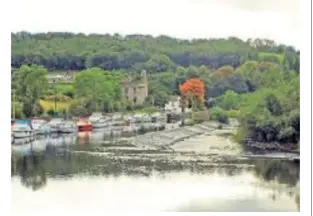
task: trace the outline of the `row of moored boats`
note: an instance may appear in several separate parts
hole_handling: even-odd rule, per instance
[[[38,135],[48,135],[52,133],[74,133],[80,131],[92,131],[93,129],[111,127],[109,126],[129,125],[133,123],[140,123],[155,122],[165,120],[165,116],[161,113],[147,114],[141,114],[129,115],[115,114],[110,116],[106,116],[101,113],[94,113],[88,118],[84,118],[72,120],[66,120],[62,118],[53,118],[50,122],[39,118],[35,118],[28,120],[11,120],[11,136],[13,139],[17,138],[21,138],[30,137]]]

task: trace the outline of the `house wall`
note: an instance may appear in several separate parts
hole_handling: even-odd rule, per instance
[[[182,109],[180,105],[180,97],[178,96],[174,97],[170,97],[172,98],[167,102],[169,103],[166,103],[164,109],[165,107],[165,111],[172,112],[181,113],[181,109]],[[192,110],[186,107],[185,110],[186,113],[190,112]]]
[[[144,103],[145,100],[148,96],[148,83],[147,78],[145,72],[143,72],[141,78],[141,80],[130,80],[132,79],[124,80],[125,81],[121,83],[122,90],[123,88],[122,93],[123,93],[125,98],[130,101],[135,105],[139,105]]]

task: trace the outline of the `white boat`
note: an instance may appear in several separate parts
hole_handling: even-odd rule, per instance
[[[128,122],[130,124],[134,123],[135,121],[134,117],[131,115],[124,115],[123,119],[125,121],[123,122]]]
[[[165,121],[166,120],[166,116],[163,114],[159,112],[155,112],[157,113],[153,113],[151,116],[151,121],[154,122]]]
[[[35,134],[38,135],[47,135],[51,134],[51,127],[46,123],[40,126],[35,130]]]
[[[148,114],[142,114],[141,121],[142,122],[151,122],[151,116]]]
[[[47,125],[51,128],[51,133],[58,133],[60,131],[60,127],[64,124],[64,119],[60,118],[56,118],[52,119]]]
[[[89,122],[92,124],[93,128],[100,128],[107,127],[112,125],[112,121],[111,123],[110,119],[106,118],[100,113],[93,113],[89,118]]]
[[[125,123],[125,122],[122,115],[120,114],[114,114],[111,118],[112,126],[117,126],[124,125]]]
[[[31,127],[25,124],[15,124],[12,129],[14,138],[20,138],[33,137],[35,135],[34,131],[30,128]]]
[[[139,123],[142,122],[143,115],[141,114],[134,114],[133,117],[135,123]]]
[[[32,123],[33,130],[34,130],[36,135],[46,135],[51,133],[51,128],[45,120],[39,119],[33,119],[31,125]]]
[[[74,133],[78,131],[78,128],[76,124],[74,123],[76,122],[70,121],[64,121],[63,124],[60,125],[59,130],[60,133]]]
[[[36,130],[42,125],[47,123],[45,120],[41,119],[33,119],[32,121],[31,119],[31,124],[33,129]]]
[[[23,145],[31,142],[36,139],[35,138],[33,135],[33,137],[29,137],[14,139],[13,140],[12,144],[15,145]]]
[[[119,113],[117,113],[112,116],[112,120],[122,120],[123,118],[123,116]]]

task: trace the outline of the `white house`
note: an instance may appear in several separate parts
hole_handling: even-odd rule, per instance
[[[180,101],[181,97],[179,96],[170,96],[168,103],[166,104],[165,105],[164,110],[165,108],[165,112],[177,113],[181,113],[182,112],[180,104]],[[187,113],[192,111],[191,110],[190,108],[185,108],[185,112]]]

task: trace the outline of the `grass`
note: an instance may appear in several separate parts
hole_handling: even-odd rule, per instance
[[[54,101],[44,100],[40,100],[40,104],[43,108],[45,112],[49,110],[50,109],[54,109],[55,105]],[[62,109],[66,109],[70,106],[71,102],[72,101],[65,101],[63,102],[57,102],[56,106],[57,110]]]
[[[263,52],[259,52],[259,58],[261,58],[269,56],[275,56],[281,64],[282,62],[283,64],[284,56],[283,54],[273,53]]]
[[[156,107],[150,106],[152,107],[145,107],[140,109],[136,109],[128,111],[124,111],[123,113],[125,114],[129,114],[142,113],[151,114],[159,111],[158,110]]]

